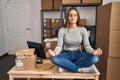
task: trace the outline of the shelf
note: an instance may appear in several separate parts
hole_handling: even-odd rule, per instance
[[[48,29],[58,29],[62,27],[42,27],[47,30]]]
[[[61,4],[60,6],[60,10],[41,10],[42,24],[42,30],[50,30],[51,31],[51,34],[53,30],[55,29],[59,29],[59,28],[63,27],[63,19],[64,19],[66,15],[66,11],[65,7],[95,7],[96,9],[96,14],[95,12],[96,15],[97,16],[97,7],[101,5],[102,5],[102,1],[101,3],[91,3],[87,4],[87,3],[82,4],[84,3],[72,4]],[[50,27],[52,26],[48,27],[45,27],[43,24],[44,14],[43,16],[44,12],[60,12],[60,26],[58,27]],[[95,48],[95,42],[96,34],[95,36],[96,32],[96,23],[95,21],[95,25],[88,25],[84,26],[86,29],[90,31],[90,43],[93,48]],[[44,34],[43,32],[42,39],[45,39]],[[97,17],[95,19],[96,21],[97,19]],[[51,35],[54,35],[52,33]],[[50,37],[52,38],[53,36]]]
[[[94,25],[87,25],[83,27],[86,27],[84,28],[91,29],[96,29],[96,26]]]
[[[67,7],[71,6],[76,7],[77,6],[84,7],[97,6],[101,5],[101,3],[88,4],[87,3],[85,4],[63,4],[60,6]]]
[[[65,7],[95,7],[96,9],[96,17],[97,15],[97,7],[101,5],[101,3],[97,3],[93,4],[61,4],[61,9],[60,7],[61,15],[61,19],[60,26],[63,26],[63,21],[61,20],[65,18],[65,16],[63,17],[64,14],[62,13],[64,12],[63,9]],[[89,38],[91,46],[94,48],[95,48],[96,34],[96,23],[95,21],[95,25],[88,25],[84,26],[86,29],[90,31],[90,38]],[[96,22],[97,18],[97,16],[95,19]]]
[[[43,12],[50,12],[59,11],[61,10],[40,10]]]

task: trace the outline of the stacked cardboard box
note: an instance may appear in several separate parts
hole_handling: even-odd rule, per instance
[[[36,56],[34,54],[35,49],[31,49],[33,48],[29,49],[18,49],[16,52],[16,60],[15,61],[16,65],[16,69],[21,70],[34,70],[35,68],[36,60]]]
[[[101,0],[82,0],[82,3],[101,3]]]
[[[54,0],[54,10],[60,10],[60,5],[61,7],[62,0]]]
[[[107,4],[103,6],[98,7],[98,11],[97,14],[98,12],[97,21],[96,42],[96,47],[101,47],[103,50],[103,55],[100,56],[100,60],[98,64],[97,65],[98,68],[101,74],[100,80],[118,80],[120,79],[119,75],[120,71],[119,66],[120,68],[120,62],[119,64],[120,60],[120,2],[114,2]]]
[[[55,19],[51,19],[51,27],[59,27],[60,25],[60,19],[58,18],[53,18]]]
[[[57,41],[46,41],[48,42],[43,42],[44,48],[45,46],[45,50],[47,53],[48,49],[54,50],[57,45]]]
[[[47,50],[49,49],[54,50],[57,45],[57,41],[49,41],[47,42],[43,42],[43,44],[45,48],[45,52],[49,51]],[[47,59],[49,56],[47,53],[46,55]]]
[[[62,3],[65,4],[82,4],[80,3],[84,4],[85,3],[90,4],[93,3],[91,4],[96,3],[101,3],[103,1],[99,0],[62,0]]]
[[[77,4],[81,3],[81,0],[62,0],[62,3],[65,4],[76,4],[77,2]]]
[[[51,30],[44,30],[44,37],[47,38],[51,38]]]
[[[60,25],[60,19],[58,18],[50,18],[52,19],[48,18],[45,18],[44,21],[44,27],[46,28],[55,27],[59,27]]]
[[[53,10],[53,0],[41,0],[41,3],[42,7],[41,5],[42,9],[43,10]]]
[[[87,4],[85,3],[89,4],[93,4],[96,3],[94,4],[98,3],[102,3],[102,0],[41,0],[42,10],[60,10],[60,5],[63,4]]]
[[[41,0],[42,10],[60,10],[60,6],[62,2],[62,0]]]
[[[50,28],[51,20],[50,18],[45,18],[44,21],[44,27],[49,28]]]
[[[43,44],[44,48],[45,48],[45,52],[49,51],[47,50],[49,49],[54,50],[57,45],[57,39],[59,38],[52,38],[48,39],[45,39],[42,44]],[[46,57],[50,57],[47,55],[46,53]]]
[[[81,26],[86,26],[86,19],[80,19]]]

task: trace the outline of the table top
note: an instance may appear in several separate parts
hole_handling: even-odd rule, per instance
[[[51,74],[52,76],[52,77],[58,78],[62,77],[63,78],[71,78],[84,77],[89,76],[89,77],[97,75],[101,75],[100,74],[96,67],[94,65],[96,72],[97,73],[91,73],[93,74],[89,73],[77,73],[69,72],[65,72],[59,73],[58,71],[58,67],[56,66],[49,70],[44,71],[32,70],[17,70],[15,67],[15,66],[10,70],[9,69],[8,74],[11,75],[20,75],[18,74],[27,75],[25,74],[30,75],[49,75],[49,78]],[[50,62],[50,60],[46,60],[45,62],[48,62],[46,61]],[[54,75],[55,76],[53,76],[53,75]]]

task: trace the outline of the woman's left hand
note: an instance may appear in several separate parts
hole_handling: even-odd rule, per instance
[[[98,48],[92,52],[94,55],[101,55],[102,53],[102,49]]]

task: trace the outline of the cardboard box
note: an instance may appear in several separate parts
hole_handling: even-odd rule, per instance
[[[120,68],[119,70],[120,66],[120,58],[108,58],[107,71],[107,75],[106,80],[119,80],[120,78]]]
[[[81,26],[86,26],[86,19],[80,19]]]
[[[35,70],[36,61],[36,57],[34,56],[33,58],[29,58],[17,59],[15,60],[16,64],[16,69],[19,70]]]
[[[51,20],[50,18],[45,18],[44,21],[44,27],[49,28],[50,28]]]
[[[115,2],[108,5],[111,5],[111,9],[112,7],[111,12],[110,25],[110,30],[116,29],[117,31],[119,29],[120,31],[120,2]]]
[[[36,60],[36,56],[34,54],[35,49],[18,49],[16,52],[16,57],[15,62],[17,71],[18,70],[34,70],[35,68]]]
[[[109,35],[110,33],[109,40],[109,50],[108,54],[109,52],[108,56],[111,57],[119,57],[120,59],[120,52],[119,54],[120,50],[120,31],[110,31]]]
[[[54,50],[57,45],[57,41],[51,41],[47,42],[43,42],[44,48],[45,46],[45,51],[47,51],[49,49]]]
[[[44,33],[49,33],[50,35],[51,31],[52,30],[44,30]]]
[[[62,3],[65,4],[80,4],[81,2],[81,0],[62,0]]]
[[[119,46],[120,42],[120,31],[109,31],[101,29],[99,29],[99,32],[97,29],[96,38],[96,47],[101,47],[103,49],[103,53],[104,51],[108,53],[104,53],[108,55],[108,57],[119,57],[120,59],[120,53],[119,55],[120,49],[120,44]]]
[[[41,0],[42,10],[53,10],[53,0]]]
[[[43,45],[45,49],[45,52],[49,51],[47,50],[49,49],[54,50],[57,45],[57,41],[49,41],[47,42],[43,42]],[[46,53],[46,57],[48,58],[51,57],[47,54]]]
[[[54,27],[60,27],[60,19],[56,18],[57,19],[51,19],[51,26]]]
[[[35,51],[35,49],[33,48],[29,48],[31,49],[18,49],[16,52],[16,56],[33,56]]]
[[[101,0],[82,0],[82,3],[101,3]]]
[[[44,33],[44,38],[51,38],[51,34],[46,33],[45,35]]]
[[[119,43],[120,39],[120,35],[119,37],[120,31],[120,27],[118,27],[120,19],[119,17],[120,17],[119,15],[120,9],[118,9],[120,4],[120,2],[114,2],[107,4],[103,6],[98,7],[97,12],[98,13],[97,16],[97,20],[96,41],[96,47],[100,47],[103,51],[103,53],[100,57],[100,61],[97,63],[97,67],[99,70],[101,74],[100,79],[100,80],[119,80],[118,78],[118,74],[120,73],[118,68],[114,66],[119,66],[115,63],[119,63],[118,64],[120,63],[116,60],[111,60],[111,59],[109,60],[108,58],[112,58],[116,59],[120,58],[120,53],[119,55],[120,49],[120,44],[119,46],[120,42]],[[111,17],[115,17],[114,16],[119,18],[113,18]],[[109,69],[106,68],[110,67],[109,68]],[[108,59],[108,61],[106,60]],[[117,71],[118,69],[118,73]],[[109,79],[108,77],[109,75]],[[112,21],[114,22],[111,22]],[[104,67],[101,67],[102,66]],[[111,74],[112,73],[114,74]],[[107,79],[106,78],[107,76]]]
[[[107,4],[103,6],[98,7],[97,14],[98,12],[97,17],[97,28],[100,29],[115,30],[120,30],[120,26],[119,28],[120,22],[120,14],[119,16],[120,12],[120,2],[114,2]]]
[[[106,48],[104,49],[109,51],[105,54],[108,54],[109,57],[120,57],[120,53],[119,55],[120,49],[120,45],[117,44],[120,44],[120,35],[119,37],[120,31],[120,26],[119,28],[120,22],[119,23],[120,19],[120,14],[119,16],[120,12],[120,2],[116,3],[118,2],[113,2],[108,4],[107,4],[103,6],[101,6],[98,8],[98,12],[96,13],[98,13],[97,20],[97,27],[96,40],[96,44],[107,46],[105,47]],[[114,16],[117,17],[119,17],[115,19]],[[117,12],[118,10],[118,14]],[[105,42],[102,42],[103,41]]]
[[[60,10],[60,7],[62,3],[62,0],[54,0],[54,10]]]
[[[50,38],[51,36],[51,30],[44,30],[44,37],[46,38]]]

